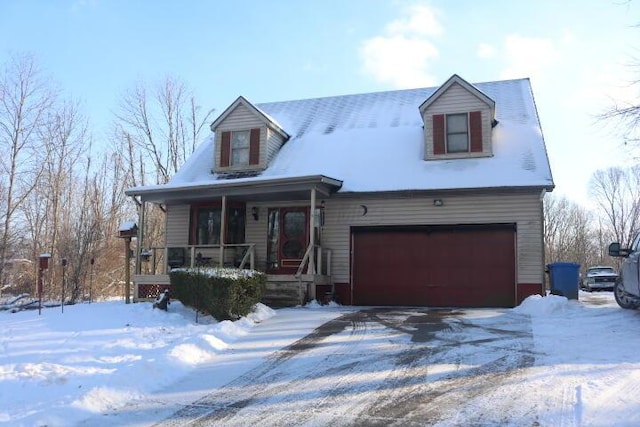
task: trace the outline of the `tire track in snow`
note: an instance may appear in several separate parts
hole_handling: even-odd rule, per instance
[[[354,350],[358,341],[362,340],[366,333],[366,324],[362,321],[360,312],[345,314],[319,327],[315,331],[269,357],[267,361],[214,392],[183,408],[167,419],[157,424],[156,426],[211,425],[223,422],[227,425],[231,425],[232,419],[237,413],[250,405],[259,409],[251,409],[255,422],[266,421],[267,414],[261,414],[259,407],[275,396],[280,396],[293,389],[292,381],[299,384],[309,383],[323,374],[321,369],[313,369],[313,365],[323,365],[330,366],[333,362],[329,359]],[[335,344],[334,353],[319,360],[303,361],[291,373],[286,365],[290,365],[290,359],[317,348],[328,337],[339,333],[348,328],[351,329],[349,340]],[[249,420],[244,417],[241,424],[246,425]],[[296,372],[308,372],[300,377]],[[341,370],[348,370],[352,367],[347,365]]]
[[[517,388],[519,375],[534,362],[530,320],[527,316],[503,315],[492,321],[470,321],[457,317],[455,312],[443,310],[405,310],[373,309],[343,316],[320,327],[310,335],[276,353],[264,363],[223,387],[184,408],[157,425],[163,426],[248,425],[404,425],[471,425],[520,424],[536,425],[535,408],[524,409],[517,396],[509,396],[510,387]],[[489,414],[478,413],[477,409],[489,407],[484,399],[498,400],[497,409]],[[376,352],[361,353],[360,345],[364,340],[376,342]],[[347,329],[351,329],[348,338],[343,333],[339,339],[326,339]]]
[[[387,394],[383,394],[358,421],[358,425],[431,425],[458,419],[450,425],[487,425],[509,423],[509,415],[496,419],[496,414],[511,414],[518,403],[510,399],[501,399],[500,409],[490,414],[478,413],[474,400],[501,392],[502,387],[516,381],[520,371],[534,364],[532,335],[527,317],[515,320],[513,330],[508,329],[508,321],[497,325],[470,324],[461,320],[459,325],[448,323],[449,327],[436,331],[428,344],[429,348],[416,362],[423,367],[407,381],[396,384],[403,393]],[[454,371],[447,373],[434,373],[431,368],[438,365],[456,366]],[[481,337],[470,341],[468,335],[470,326],[477,329],[473,333]],[[467,350],[463,353],[457,351],[463,344]],[[535,421],[534,411],[530,411],[530,417]],[[468,345],[475,349],[469,352]]]

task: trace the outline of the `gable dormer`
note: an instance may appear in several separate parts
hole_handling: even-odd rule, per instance
[[[267,168],[269,163],[289,136],[277,122],[248,101],[240,95],[211,125],[211,129],[215,134],[214,173],[241,172],[258,172]]]
[[[426,100],[419,108],[424,124],[424,146],[425,160],[479,157],[493,156],[492,139],[492,129],[495,124],[495,102],[480,90],[457,75],[453,75]]]

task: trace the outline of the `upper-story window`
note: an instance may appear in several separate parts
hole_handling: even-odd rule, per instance
[[[260,128],[255,128],[248,130],[226,131],[222,132],[221,138],[220,159],[220,167],[225,168],[231,167],[235,170],[243,169],[250,166],[259,165],[260,161]]]
[[[231,165],[234,166],[249,165],[250,141],[250,131],[246,130],[244,131],[233,131],[231,134]]]
[[[482,116],[481,111],[472,111],[468,113],[436,114],[432,115],[433,125],[433,155],[463,155],[466,153],[483,153]]]
[[[454,153],[469,152],[468,114],[464,113],[462,114],[450,114],[446,115],[446,149],[447,153]]]

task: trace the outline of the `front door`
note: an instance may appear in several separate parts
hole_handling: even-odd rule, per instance
[[[269,208],[268,250],[268,269],[270,273],[287,274],[292,274],[296,272],[306,252],[309,240],[309,209],[305,207],[288,207],[286,208]]]

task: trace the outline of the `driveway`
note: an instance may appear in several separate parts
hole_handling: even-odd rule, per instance
[[[525,371],[533,365],[535,359],[530,317],[510,310],[464,310],[405,308],[374,308],[345,314],[317,328],[313,333],[274,353],[263,363],[222,387],[187,406],[155,425],[162,426],[191,426],[222,425],[226,426],[339,425],[385,426],[392,425],[537,425],[535,402],[526,402],[518,391]]]

